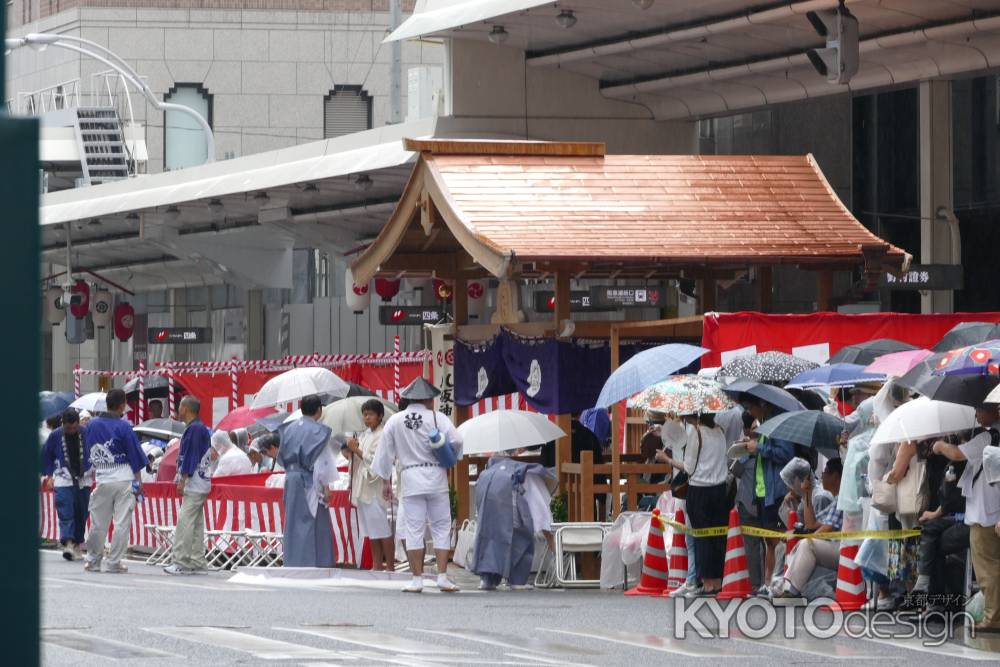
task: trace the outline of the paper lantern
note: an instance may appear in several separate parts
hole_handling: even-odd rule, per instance
[[[486,281],[477,280],[475,281],[470,281],[467,286],[468,303],[467,307],[470,320],[474,320],[478,322],[484,322],[488,313],[487,285]]]
[[[375,283],[375,290],[384,302],[389,302],[399,293],[401,285],[401,280],[395,279],[376,278]]]
[[[45,293],[45,308],[47,321],[51,324],[55,325],[60,323],[65,319],[66,313],[62,305],[62,298],[63,292],[61,288],[57,287],[49,287]]]
[[[346,302],[348,306],[354,313],[358,314],[367,309],[370,303],[370,284],[368,283],[361,285],[355,283],[350,268],[347,268],[345,274],[345,290]]]
[[[113,314],[113,321],[114,335],[118,340],[123,342],[129,340],[133,334],[135,323],[135,315],[133,307],[128,302],[121,302],[114,307]]]
[[[98,328],[105,328],[110,325],[112,317],[113,298],[111,293],[107,290],[103,289],[99,289],[95,293],[92,301],[93,319],[94,326]]]
[[[452,301],[454,289],[450,282],[435,278],[433,282],[434,295],[438,300],[447,301]]]
[[[77,280],[71,289],[71,291],[74,297],[79,296],[79,298],[74,298],[70,305],[70,311],[73,317],[80,318],[85,318],[90,310],[90,286],[84,280]]]

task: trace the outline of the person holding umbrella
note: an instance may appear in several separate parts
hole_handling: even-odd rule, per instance
[[[961,445],[952,445],[943,440],[935,441],[931,450],[953,461],[968,461],[959,481],[959,487],[966,499],[965,523],[970,527],[970,542],[973,566],[985,599],[985,611],[983,621],[975,627],[976,632],[1000,633],[1000,535],[995,528],[1000,522],[1000,486],[989,484],[984,474],[984,456],[986,448],[1000,446],[1000,413],[996,404],[983,403],[976,408],[976,419],[982,427],[971,440]]]

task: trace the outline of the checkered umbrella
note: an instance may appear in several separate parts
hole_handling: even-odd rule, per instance
[[[843,347],[829,360],[829,364],[842,363],[849,363],[865,365],[873,363],[876,358],[892,353],[920,349],[915,346],[904,342],[892,339],[876,339]]]
[[[838,439],[844,428],[844,420],[819,410],[799,410],[781,414],[768,420],[756,428],[756,432],[767,437],[790,442],[805,446],[813,447],[828,457],[839,457]]]
[[[677,375],[655,385],[630,398],[627,405],[631,408],[640,408],[673,415],[686,415],[717,412],[735,406],[727,396],[719,383],[713,380],[696,375]]]
[[[709,351],[705,348],[684,344],[667,344],[648,349],[636,354],[612,373],[602,388],[595,407],[607,407],[624,400],[666,379],[679,370],[687,366]]]
[[[817,368],[818,364],[782,352],[770,351],[744,357],[738,358],[722,366],[717,376],[761,382],[783,384],[803,372]]]

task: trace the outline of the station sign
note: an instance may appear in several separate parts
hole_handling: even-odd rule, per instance
[[[662,307],[666,304],[664,290],[659,287],[628,287],[596,286],[590,288],[590,295],[591,301],[597,308],[652,307]]]
[[[573,290],[570,295],[570,312],[590,312],[614,310],[614,308],[606,308],[597,307],[593,302],[590,292],[581,290]],[[536,312],[545,313],[550,313],[555,311],[555,295],[554,291],[539,291],[534,293],[534,298],[533,307]]]
[[[432,306],[400,306],[388,305],[379,307],[379,323],[385,326],[419,326],[425,324],[436,324],[442,322],[446,319],[446,309]]]
[[[207,327],[162,327],[154,328],[150,327],[147,332],[147,343],[151,345],[175,344],[200,344],[212,342],[212,329]]]

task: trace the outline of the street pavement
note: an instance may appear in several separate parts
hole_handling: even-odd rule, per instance
[[[674,601],[590,590],[477,591],[470,575],[459,569],[452,574],[468,590],[447,596],[428,586],[422,595],[403,595],[398,582],[332,582],[306,579],[293,582],[221,572],[174,578],[138,561],[128,561],[128,574],[84,573],[81,562],[67,563],[54,551],[42,550],[43,664],[55,666],[108,664],[172,666],[211,665],[406,665],[414,667],[448,665],[605,665],[696,664],[765,665],[798,663],[939,665],[942,660],[973,665],[1000,664],[1000,638],[956,640],[937,646],[924,646],[919,639],[854,639],[843,635],[819,640],[798,632],[795,637],[704,639],[689,634],[684,640],[674,638]]]

